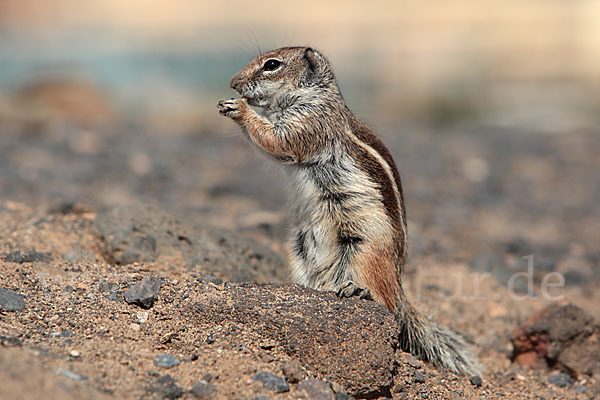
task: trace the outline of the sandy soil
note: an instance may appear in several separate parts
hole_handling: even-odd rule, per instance
[[[580,332],[570,332],[557,351],[567,354],[573,342],[590,355],[599,350],[597,324],[600,317],[599,183],[599,132],[569,132],[552,135],[487,128],[438,132],[412,127],[379,129],[398,161],[404,179],[410,222],[411,259],[404,280],[415,305],[462,333],[474,345],[484,369],[482,383],[438,370],[398,350],[393,320],[387,311],[367,300],[345,299],[288,284],[285,262],[285,178],[253,155],[231,125],[208,132],[168,131],[118,123],[82,129],[64,122],[24,119],[15,115],[3,119],[0,157],[0,286],[25,300],[21,310],[0,309],[0,394],[2,398],[295,398],[518,398],[595,398],[600,393],[598,365],[562,364],[550,356],[533,369],[513,363],[512,331],[538,311],[551,304],[576,304],[591,322]],[[125,301],[129,291],[154,276],[161,285],[143,306]],[[554,325],[579,326],[572,321],[550,319]],[[564,286],[543,286],[558,281],[554,272],[565,278]],[[533,255],[531,272],[526,262]]]

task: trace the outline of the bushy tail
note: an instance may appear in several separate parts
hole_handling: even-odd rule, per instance
[[[411,305],[405,302],[398,309],[395,316],[400,325],[400,344],[402,349],[425,361],[429,362],[438,367],[444,368],[458,374],[467,375],[480,375],[480,368],[474,354],[461,336],[447,328],[439,325],[419,312]]]

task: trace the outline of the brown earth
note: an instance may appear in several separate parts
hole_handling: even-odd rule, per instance
[[[107,262],[117,252],[100,232],[110,215],[119,214],[119,209],[97,214],[87,207],[71,207],[66,213],[40,210],[9,202],[2,205],[2,287],[24,296],[25,310],[0,314],[0,335],[4,338],[0,349],[2,398],[165,398],[196,398],[191,390],[199,381],[211,398],[316,398],[334,398],[334,393],[346,393],[358,398],[593,398],[598,392],[597,378],[583,375],[563,388],[549,383],[550,372],[539,372],[511,364],[510,334],[522,317],[537,308],[537,304],[504,299],[474,302],[466,297],[446,299],[435,294],[452,289],[452,284],[423,290],[432,296],[429,306],[437,307],[441,314],[439,320],[461,331],[475,344],[485,369],[482,386],[473,385],[469,380],[431,367],[398,350],[394,320],[385,309],[367,300],[340,299],[331,293],[324,293],[288,284],[225,283],[221,279],[235,279],[235,273],[225,269],[230,276],[214,277],[211,257],[223,257],[222,253],[208,253],[204,262],[191,266],[177,256],[179,241],[173,241],[169,248],[159,240],[155,260],[123,264]],[[145,277],[161,277],[161,288],[156,300],[148,310],[123,301],[123,292]],[[261,245],[237,248],[236,235],[231,236],[230,258],[238,263],[250,254],[262,254],[263,263],[257,263],[255,281],[265,281],[276,259]],[[134,226],[153,226],[154,233],[186,225],[172,217],[149,215],[143,207],[128,211]],[[289,390],[278,394],[252,378],[259,372],[269,372],[288,381]],[[479,292],[483,299],[506,293],[502,286],[491,280],[482,284]],[[180,363],[168,369],[154,365],[155,358],[166,353],[176,358]],[[445,265],[444,272],[469,277],[467,265]],[[138,228],[122,238],[123,242],[145,233]],[[14,250],[21,249],[20,257],[30,256],[29,261],[20,262]],[[569,296],[573,302],[584,293],[575,290]],[[325,381],[324,391],[314,392]]]
[[[433,368],[397,349],[393,319],[386,310],[367,300],[345,299],[289,284],[285,263],[285,179],[255,159],[233,125],[215,125],[208,131],[191,131],[182,127],[156,128],[141,120],[113,122],[84,128],[61,117],[7,107],[0,110],[0,289],[0,299],[6,307],[0,309],[0,398],[266,398],[373,398],[532,398],[596,398],[600,390],[594,362],[579,367],[576,361],[598,352],[597,322],[600,318],[599,186],[598,182],[600,135],[592,130],[551,135],[486,126],[437,132],[425,127],[378,128],[400,166],[408,203],[410,259],[405,276],[405,287],[416,306],[461,333],[474,345],[484,370],[481,383]],[[149,277],[161,290],[148,296],[145,308],[124,299]],[[511,341],[520,334],[540,369],[517,364]],[[180,362],[167,369],[154,363],[175,363],[168,355]],[[565,324],[567,335],[553,329]],[[550,343],[561,351],[548,352]],[[69,108],[51,111],[69,114]]]

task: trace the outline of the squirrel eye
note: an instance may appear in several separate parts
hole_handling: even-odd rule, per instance
[[[277,69],[281,66],[282,62],[276,59],[269,59],[264,63],[263,68],[264,71],[273,71]]]

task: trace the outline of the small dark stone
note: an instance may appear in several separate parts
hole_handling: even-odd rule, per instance
[[[172,367],[180,364],[179,360],[178,360],[174,357],[168,354],[162,354],[157,356],[156,356],[153,362],[155,366],[160,367],[166,368],[170,368]]]
[[[214,343],[216,339],[214,334],[212,333],[208,335],[206,339],[206,343],[209,344],[210,344]]]
[[[254,375],[252,379],[256,381],[262,382],[264,388],[272,390],[277,393],[281,393],[286,392],[290,390],[288,383],[282,378],[272,374],[268,372],[261,372]]]
[[[177,386],[176,381],[169,375],[164,375],[154,381],[153,385],[148,388],[149,391],[154,392],[162,399],[169,399],[173,400],[181,397],[184,393],[183,389]]]
[[[23,263],[38,262],[48,262],[52,261],[51,253],[41,253],[34,250],[20,252],[22,251],[18,250],[6,255],[5,260],[7,262],[17,263],[21,264]]]
[[[9,347],[15,347],[22,346],[22,342],[18,337],[14,336],[0,336],[0,343],[2,346]]]
[[[573,385],[575,381],[573,378],[566,374],[561,372],[556,373],[556,374],[549,376],[548,381],[550,383],[554,385],[562,388]]]
[[[298,342],[296,338],[291,338],[287,346],[288,353],[291,355],[291,354],[295,354],[298,350]]]
[[[0,288],[0,307],[7,311],[21,311],[25,308],[25,304],[22,296],[18,294],[8,290]]]
[[[415,383],[424,383],[426,382],[426,378],[425,375],[420,372],[416,371],[415,370],[413,381]]]
[[[483,382],[481,377],[477,375],[474,375],[470,377],[469,380],[472,385],[476,387],[481,387]]]
[[[130,304],[136,304],[144,308],[150,308],[158,297],[160,291],[161,279],[157,277],[148,277],[150,278],[145,278],[139,283],[130,287],[124,294],[125,301]]]
[[[212,399],[216,391],[213,385],[205,381],[200,381],[192,387],[191,391],[197,398],[202,399]]]

